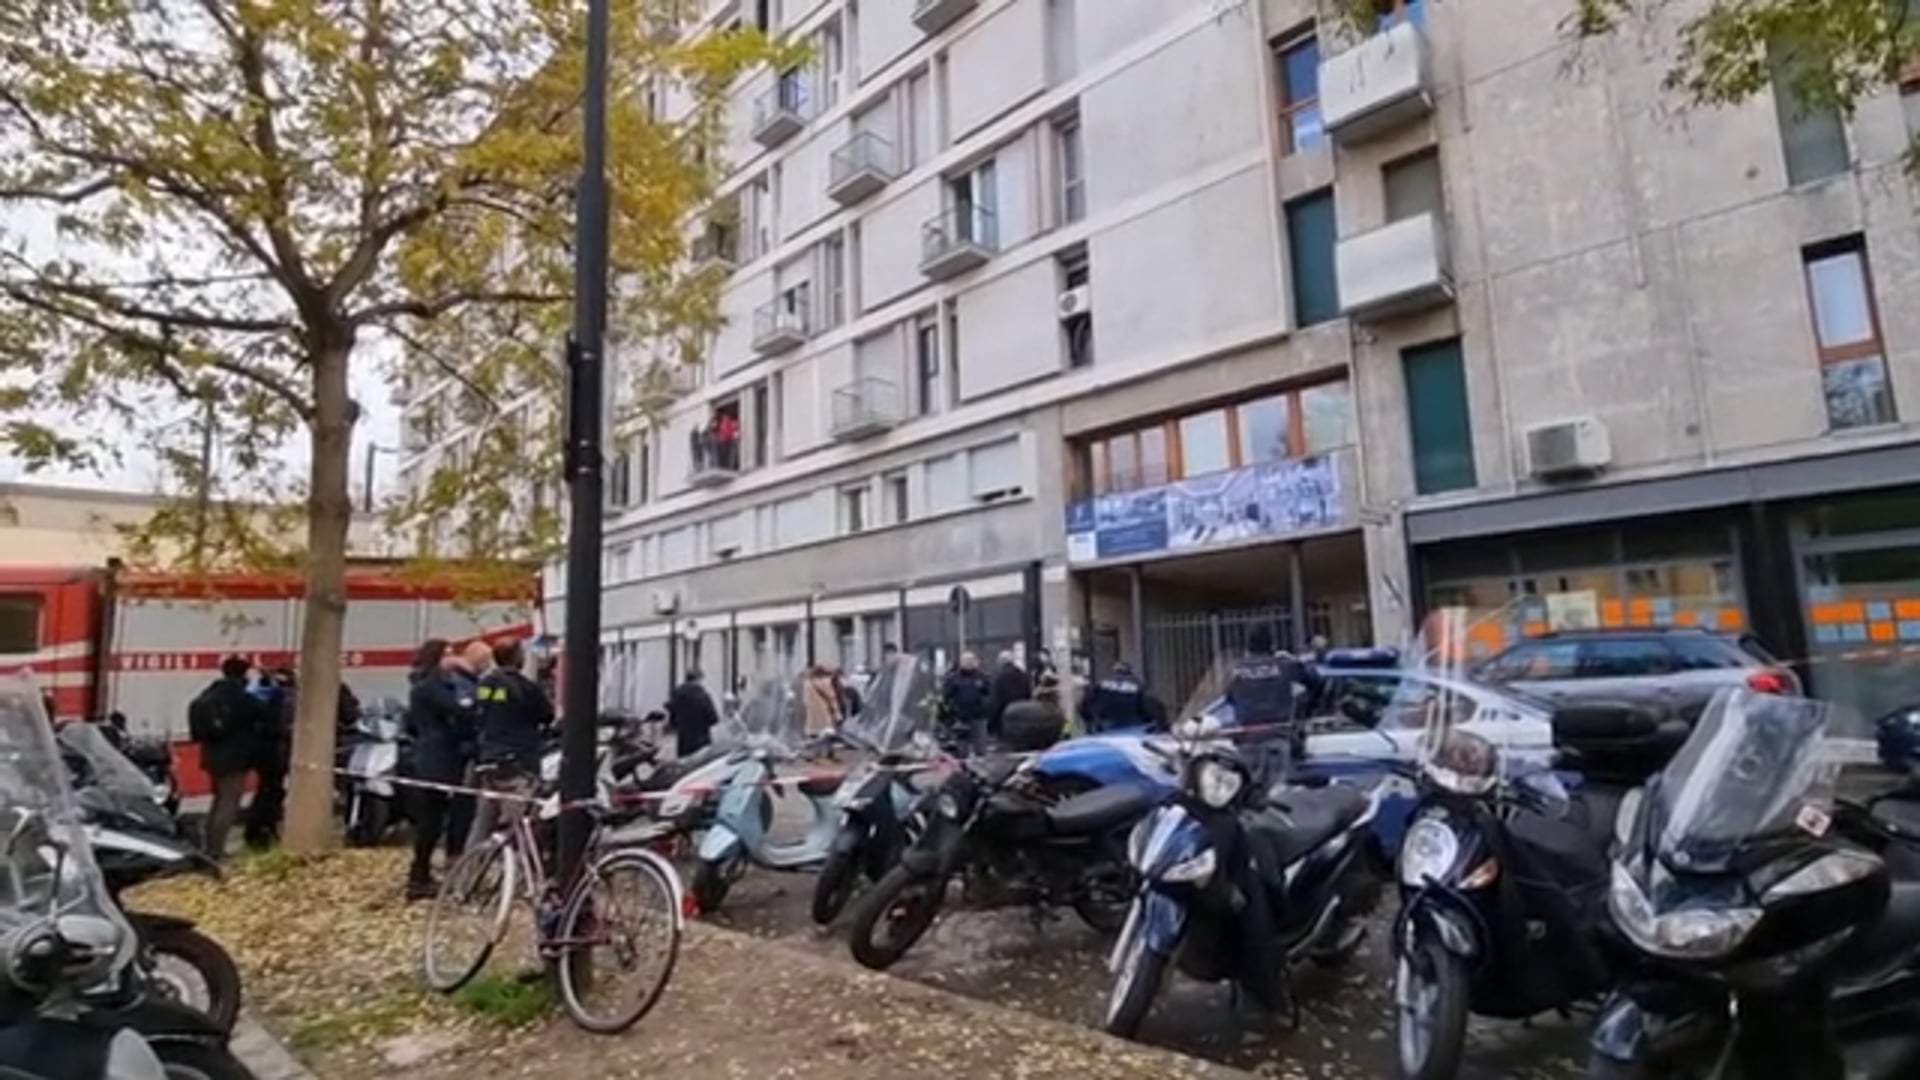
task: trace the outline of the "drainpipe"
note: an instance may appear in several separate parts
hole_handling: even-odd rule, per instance
[[[1291,618],[1292,652],[1300,652],[1305,649],[1307,627],[1304,592],[1305,587],[1304,576],[1303,543],[1297,540],[1288,543],[1288,560]]]
[[[1144,636],[1144,611],[1143,574],[1139,563],[1129,567],[1129,575],[1131,610],[1131,629],[1138,674],[1142,682],[1150,683],[1150,666]]]

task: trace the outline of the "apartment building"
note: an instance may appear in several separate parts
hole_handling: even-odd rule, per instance
[[[1899,159],[1920,120],[1920,88],[1890,87],[1846,120],[1771,94],[1735,110],[1691,111],[1660,89],[1672,27],[1653,26],[1574,51],[1550,2],[1381,0],[1378,22],[1357,36],[1323,21],[1311,0],[744,0],[706,5],[705,28],[742,18],[812,42],[809,66],[742,81],[729,179],[696,253],[730,266],[725,328],[698,373],[662,368],[652,383],[663,420],[626,436],[613,472],[603,639],[611,698],[649,698],[691,663],[728,679],[816,662],[860,664],[886,640],[949,659],[958,648],[1047,648],[1100,664],[1125,655],[1175,700],[1256,624],[1287,641],[1397,642],[1433,607],[1476,608],[1484,650],[1556,627],[1660,622],[1752,631],[1826,693],[1868,710],[1920,694],[1896,657],[1920,638],[1920,455],[1911,418],[1920,387],[1919,231]]]

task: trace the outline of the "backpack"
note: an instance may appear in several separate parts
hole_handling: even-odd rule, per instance
[[[230,734],[232,722],[230,697],[220,683],[214,683],[205,688],[189,705],[189,730],[192,741],[201,744],[223,740]]]

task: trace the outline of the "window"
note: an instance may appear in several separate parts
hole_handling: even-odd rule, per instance
[[[1276,395],[1238,405],[1239,460],[1243,465],[1249,465],[1284,459],[1292,456],[1292,433],[1295,429],[1292,396]]]
[[[1083,0],[1046,0],[1045,21],[1048,50],[1048,85],[1058,85],[1073,77],[1077,70],[1076,6]]]
[[[1402,21],[1418,25],[1424,25],[1424,0],[1373,0],[1376,14],[1376,25],[1379,30],[1384,30]]]
[[[752,388],[750,397],[751,405],[750,418],[752,443],[752,459],[747,465],[751,468],[763,467],[771,462],[772,432],[772,411],[770,407],[770,391],[767,383],[761,382]]]
[[[609,583],[618,583],[630,580],[633,575],[633,544],[623,544],[612,548],[609,554],[609,563],[606,573]]]
[[[841,234],[833,234],[821,243],[819,258],[819,271],[822,287],[821,311],[822,329],[837,327],[845,321],[847,305],[846,292],[846,237]]]
[[[1729,643],[1722,639],[1708,636],[1677,635],[1666,641],[1673,655],[1676,669],[1683,671],[1722,670],[1752,667],[1757,658],[1744,652],[1741,646]],[[1758,661],[1763,664],[1772,664],[1772,659]]]
[[[1521,643],[1508,649],[1488,665],[1487,677],[1500,681],[1555,680],[1575,677],[1580,655],[1579,642],[1571,640],[1552,640]]]
[[[951,374],[947,382],[949,404],[956,407],[961,401],[961,379],[960,372],[962,355],[960,349],[960,331],[957,302],[949,302],[946,311],[947,339],[947,352]]]
[[[1472,446],[1470,414],[1460,342],[1455,339],[1403,350],[1402,356],[1417,493],[1428,494],[1476,487],[1477,483]]]
[[[977,500],[990,500],[1018,494],[1024,487],[1022,478],[1023,468],[1018,437],[973,448],[967,452],[970,494]]]
[[[1288,155],[1324,145],[1325,137],[1318,99],[1318,80],[1320,57],[1317,38],[1310,31],[1284,41],[1275,48],[1280,103],[1282,150]]]
[[[930,312],[918,316],[914,323],[914,352],[917,416],[933,415],[939,408],[940,360],[939,326],[934,314]]]
[[[1295,319],[1298,326],[1304,327],[1338,318],[1341,312],[1335,264],[1337,233],[1334,198],[1330,189],[1292,201],[1286,205],[1286,215]]]
[[[886,475],[883,479],[883,489],[886,502],[884,509],[888,521],[893,524],[905,524],[910,518],[910,503],[908,475],[904,472],[897,472]]]
[[[1836,430],[1888,423],[1896,420],[1863,238],[1858,235],[1804,249],[1803,258],[1829,424]]]
[[[956,509],[965,504],[967,479],[965,461],[960,454],[951,454],[928,460],[925,466],[925,485],[927,502],[930,510],[936,513]]]
[[[1769,56],[1777,122],[1781,133],[1787,176],[1790,184],[1798,185],[1815,181],[1847,171],[1851,164],[1843,117],[1835,108],[1804,101],[1795,86],[1796,66],[1792,57],[1781,50],[1771,50]]]
[[[772,250],[773,242],[771,189],[769,177],[764,174],[749,181],[746,189],[745,210],[747,247],[746,258],[750,260],[766,254]]]
[[[819,68],[819,80],[822,92],[822,108],[832,108],[841,98],[842,80],[845,68],[845,57],[841,29],[838,22],[830,22],[823,26],[816,36],[815,51]]]
[[[1605,638],[1585,641],[1581,648],[1575,676],[1584,679],[1645,677],[1670,674],[1674,668],[1672,658],[1661,641],[1645,638]]]
[[[1086,197],[1081,127],[1077,116],[1058,122],[1054,129],[1057,171],[1059,188],[1057,208],[1061,224],[1072,224],[1084,219],[1086,212]]]
[[[609,509],[623,509],[634,505],[633,474],[633,458],[622,443],[616,445],[616,449],[607,465],[605,504]]]
[[[839,492],[840,516],[840,526],[842,534],[851,535],[863,532],[869,527],[868,512],[869,487],[863,484],[841,488]]]
[[[1350,421],[1351,413],[1350,387],[1345,379],[1307,387],[1299,391],[1295,413],[1299,428],[1298,448],[1301,455],[1319,455],[1352,443]]]
[[[38,595],[0,595],[0,654],[31,654],[39,651],[42,601]]]
[[[652,437],[650,432],[642,434],[635,439],[633,472],[636,504],[644,504],[651,501],[654,489],[653,474],[654,458],[651,449]]]
[[[1228,414],[1222,409],[1183,417],[1178,423],[1182,475],[1190,477],[1203,475],[1231,468],[1233,464],[1231,443],[1228,434]]]
[[[929,159],[934,154],[934,126],[930,77],[925,70],[910,77],[906,85],[906,134],[900,141],[902,157],[901,168],[906,171]]]
[[[1443,188],[1437,146],[1387,163],[1383,168],[1383,176],[1387,219],[1392,222],[1427,213],[1439,218],[1444,212]]]
[[[987,160],[972,170],[950,179],[949,187],[955,213],[956,241],[970,241],[990,249],[997,248],[997,169],[994,160]]]

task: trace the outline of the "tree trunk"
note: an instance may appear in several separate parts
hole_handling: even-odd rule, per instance
[[[314,349],[314,415],[310,423],[311,454],[305,599],[298,669],[298,710],[295,724],[285,837],[286,846],[295,853],[314,853],[330,848],[336,839],[333,818],[335,724],[341,683],[346,593],[347,542],[352,513],[350,482],[353,415],[348,376],[352,339],[350,333]]]

